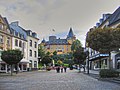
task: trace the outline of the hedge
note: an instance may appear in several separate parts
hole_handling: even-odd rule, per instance
[[[115,70],[111,69],[101,69],[99,73],[100,77],[103,78],[108,78],[115,77],[119,77],[119,72]]]

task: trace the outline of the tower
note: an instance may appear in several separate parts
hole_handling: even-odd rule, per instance
[[[73,31],[71,27],[69,31],[69,32],[66,39],[67,39],[67,40],[71,45],[76,39],[76,38],[74,34],[73,35]]]

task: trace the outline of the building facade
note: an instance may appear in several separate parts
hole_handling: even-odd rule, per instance
[[[75,42],[76,38],[74,34],[73,35],[73,31],[71,27],[70,29],[66,39],[62,39],[58,38],[58,40],[56,36],[49,36],[49,41],[45,41],[44,39],[42,40],[41,45],[43,45],[46,52],[50,52],[51,56],[55,50],[57,53],[58,54],[67,54],[71,52],[71,46],[74,40]]]
[[[39,38],[38,40],[37,35],[36,33],[31,31],[32,30],[27,30],[23,29],[20,25],[19,27],[19,23],[18,21],[14,22],[13,21],[10,25],[7,20],[7,19],[3,17],[0,14],[0,72],[8,72],[9,65],[7,65],[3,60],[2,62],[1,56],[1,52],[5,50],[12,49],[18,49],[22,51],[23,55],[24,55],[22,60],[18,63],[18,70],[21,71],[35,70],[38,69],[38,42]]]
[[[23,58],[18,65],[19,72],[20,71],[27,71],[27,67],[28,69],[29,67],[28,63],[29,65],[29,60],[26,58],[28,57],[27,54],[28,53],[27,50],[27,34],[23,28],[19,26],[19,22],[18,21],[14,22],[13,22],[9,25],[12,32],[13,37],[12,38],[12,49],[17,49],[21,50],[24,56],[23,57]]]
[[[27,58],[29,61],[29,68],[30,70],[34,70],[38,69],[38,42],[39,38],[38,40],[37,35],[36,33],[31,31],[32,30],[26,30],[27,36],[27,41],[28,41],[27,45],[28,49],[27,50],[28,54],[28,58]]]
[[[89,52],[90,62],[89,60],[90,64],[90,69],[94,69],[94,70],[98,69],[107,68],[112,67],[110,68],[120,69],[120,59],[118,59],[119,55],[116,55],[119,53],[115,51],[111,52],[111,61],[109,61],[109,54],[103,54],[101,53],[91,49],[92,48],[87,47],[87,41],[86,43],[86,47],[89,48]],[[106,27],[115,28],[119,25],[120,25],[120,7],[119,7],[111,14],[103,14],[103,17],[98,21],[100,22],[95,24],[97,25],[93,28],[102,28]]]
[[[9,26],[7,19],[4,17],[3,18],[0,14],[0,72],[7,72],[8,65],[3,61],[2,62],[1,56],[1,52],[5,50],[12,49],[12,33]]]

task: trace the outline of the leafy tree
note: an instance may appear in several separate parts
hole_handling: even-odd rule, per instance
[[[85,61],[87,56],[85,52],[84,53],[84,48],[80,47],[82,48],[78,48],[73,54],[74,59],[74,63],[79,65],[79,69],[82,63],[83,65]],[[84,68],[85,68],[85,67],[84,66]]]
[[[54,50],[53,55],[57,55],[57,51],[55,51]]]
[[[90,29],[90,30],[87,34],[86,40],[88,47],[92,48],[92,49],[100,52],[101,53],[108,53],[109,55],[109,60],[110,58],[110,53],[111,51],[115,51],[119,49],[120,47],[120,28],[118,27],[116,28],[112,29],[114,28],[105,28],[101,29],[103,28]]]
[[[78,39],[76,40],[72,43],[71,49],[73,52],[79,48],[80,47],[82,47],[82,44],[81,43]]]
[[[48,64],[52,62],[52,60],[50,56],[46,55],[47,56],[44,56],[41,62],[41,63],[46,65],[47,67],[48,65]]]
[[[45,52],[43,47],[41,46],[43,45],[40,45],[38,51],[38,56],[40,57],[41,61],[45,55]]]
[[[3,51],[1,57],[2,60],[8,64],[11,65],[11,74],[12,76],[13,68],[12,67],[14,63],[16,65],[22,60],[23,56],[22,52],[20,50],[16,49],[17,50],[11,50]]]

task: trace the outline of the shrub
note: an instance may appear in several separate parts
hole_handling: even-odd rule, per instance
[[[100,77],[103,78],[118,77],[119,76],[119,72],[112,69],[101,69],[99,73]]]

